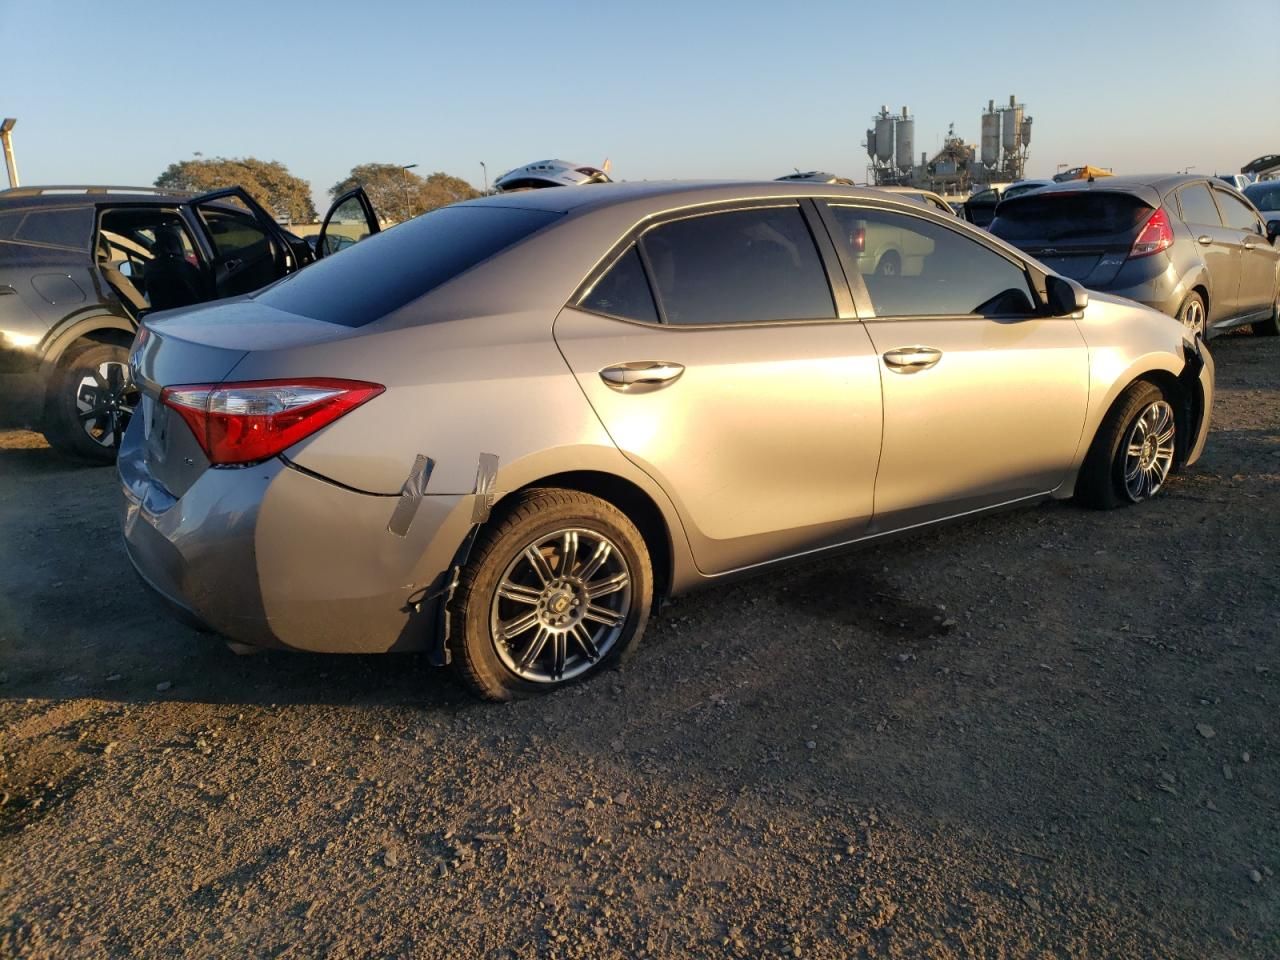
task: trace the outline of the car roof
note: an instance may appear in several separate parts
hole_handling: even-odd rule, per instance
[[[1051,183],[1039,189],[1035,195],[1041,197],[1056,193],[1088,191],[1115,192],[1129,193],[1157,206],[1162,198],[1174,190],[1186,184],[1216,179],[1212,177],[1180,174],[1150,174],[1146,175],[1122,175],[1099,178],[1092,180],[1075,180]]]
[[[196,195],[192,193],[151,187],[95,185],[43,185],[0,190],[0,205],[43,206],[62,206],[77,205],[84,202],[97,202],[104,201],[138,203],[166,203],[181,202]]]
[[[512,207],[562,213],[581,212],[624,204],[644,205],[650,200],[655,210],[668,208],[673,197],[690,206],[724,201],[827,196],[855,199],[880,200],[890,199],[887,191],[872,187],[856,187],[837,184],[770,180],[766,181],[639,181],[537,189],[514,193],[493,195],[469,201],[464,205]]]

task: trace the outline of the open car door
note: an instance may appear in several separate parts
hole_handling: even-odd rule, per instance
[[[317,238],[315,253],[317,259],[333,254],[373,234],[380,232],[380,226],[372,204],[362,187],[356,187],[338,197],[327,212]]]
[[[299,266],[295,252],[270,214],[241,187],[231,187],[199,196],[187,202],[208,242],[215,299],[249,293],[273,282]]]

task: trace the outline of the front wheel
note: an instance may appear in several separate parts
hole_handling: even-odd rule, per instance
[[[1206,308],[1203,298],[1197,293],[1193,292],[1189,294],[1179,309],[1177,317],[1192,336],[1207,340],[1209,333]]]
[[[1108,509],[1151,499],[1162,488],[1173,466],[1176,447],[1176,420],[1173,409],[1161,389],[1152,383],[1141,381],[1128,387],[1104,418],[1079,474],[1075,494],[1077,500],[1090,507]]]
[[[627,517],[606,501],[573,490],[543,489],[525,495],[480,533],[452,601],[454,631],[448,640],[453,663],[462,681],[481,698],[503,701],[548,692],[617,664],[639,641],[647,622],[653,598],[653,577],[649,554],[641,534]]]

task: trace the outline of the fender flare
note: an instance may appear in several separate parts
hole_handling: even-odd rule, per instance
[[[84,337],[101,332],[117,332],[132,340],[138,326],[128,316],[114,313],[93,313],[93,314],[68,321],[53,330],[46,339],[44,348],[42,352],[41,371],[46,374],[56,365],[70,345]]]

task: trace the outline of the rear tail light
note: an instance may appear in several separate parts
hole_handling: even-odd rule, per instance
[[[853,251],[857,254],[862,254],[865,250],[865,244],[866,232],[864,227],[857,227],[851,232],[850,239]]]
[[[1129,259],[1145,257],[1166,250],[1174,243],[1174,235],[1167,216],[1163,208],[1158,208],[1149,218],[1136,238],[1129,254]]]
[[[173,386],[164,389],[159,401],[179,414],[186,422],[212,464],[247,464],[269,459],[386,390],[382,385],[358,381],[323,378]]]

